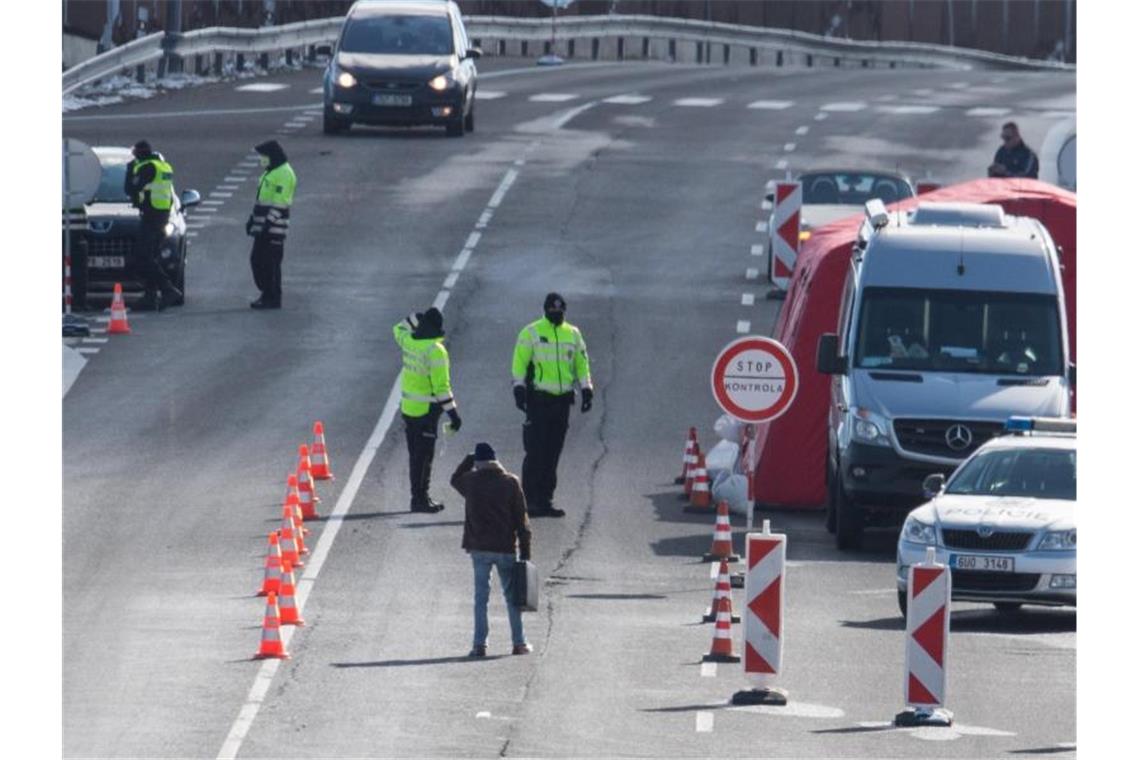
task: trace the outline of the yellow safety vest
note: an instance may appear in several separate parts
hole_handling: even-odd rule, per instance
[[[585,342],[578,328],[567,322],[556,326],[544,317],[525,326],[519,333],[514,352],[512,367],[513,380],[516,386],[526,385],[528,366],[533,366],[532,387],[536,390],[558,395],[568,393],[577,388],[592,389],[589,362]]]
[[[428,414],[432,404],[440,404],[444,412],[455,409],[457,405],[452,395],[450,376],[449,356],[440,338],[417,339],[413,337],[411,327],[405,319],[393,327],[394,338],[402,351],[403,363],[401,378],[401,412],[409,417],[421,417]]]
[[[140,207],[161,211],[169,211],[173,205],[174,188],[173,183],[173,167],[165,161],[160,159],[148,159],[134,164],[132,170],[137,172],[143,167],[149,164],[153,165],[155,169],[155,177],[146,185],[140,189],[140,194],[137,200]]]

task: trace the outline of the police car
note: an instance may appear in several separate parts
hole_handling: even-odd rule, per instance
[[[951,568],[952,600],[993,603],[999,612],[1014,612],[1024,604],[1076,606],[1076,420],[1067,419],[1011,417],[1006,424],[1007,434],[988,440],[956,469],[947,482],[942,474],[929,475],[923,486],[931,500],[908,514],[899,538],[897,552],[897,582],[899,606],[905,616],[908,567],[923,560],[928,547],[934,546],[938,560]]]

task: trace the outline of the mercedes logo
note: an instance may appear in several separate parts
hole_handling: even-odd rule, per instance
[[[959,452],[969,448],[973,440],[973,435],[969,428],[963,424],[959,423],[953,425],[947,429],[945,436],[946,443],[951,450]]]

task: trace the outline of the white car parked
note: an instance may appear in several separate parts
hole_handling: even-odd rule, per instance
[[[951,567],[952,600],[993,603],[1000,612],[1013,612],[1024,604],[1076,606],[1076,420],[1014,417],[1005,426],[1009,434],[988,441],[954,471],[948,482],[941,474],[930,475],[923,485],[931,500],[909,513],[899,538],[897,553],[898,603],[905,616],[908,567],[923,560],[928,546],[935,547],[938,561]]]

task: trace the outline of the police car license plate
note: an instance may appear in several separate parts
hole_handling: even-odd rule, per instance
[[[379,106],[402,106],[404,107],[412,105],[412,96],[405,94],[375,94],[372,99],[373,104]]]
[[[982,555],[968,555],[952,554],[950,560],[951,569],[1015,573],[1015,565],[1013,557],[998,557]]]
[[[125,257],[121,256],[90,256],[87,260],[88,266],[92,268],[100,268],[104,269],[111,268],[123,268],[125,265]]]

